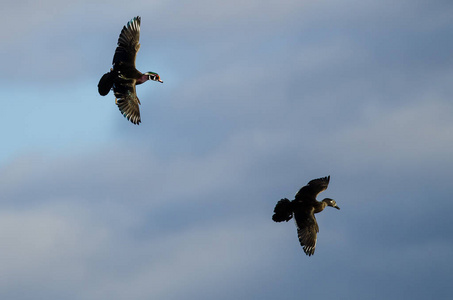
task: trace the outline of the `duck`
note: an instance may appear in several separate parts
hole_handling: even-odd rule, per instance
[[[148,72],[142,73],[136,69],[135,62],[137,53],[140,48],[139,37],[140,39],[140,28],[141,18],[138,16],[130,20],[123,28],[119,36],[116,49],[113,58],[112,67],[109,72],[105,73],[101,78],[98,84],[98,91],[101,96],[105,96],[113,89],[115,97],[115,102],[123,116],[132,123],[138,125],[141,121],[139,106],[141,104],[136,92],[136,86],[150,80],[164,83],[156,72]]]
[[[278,201],[274,209],[274,213],[272,217],[273,221],[278,222],[289,221],[293,216],[296,224],[299,241],[306,255],[310,256],[314,254],[317,242],[317,234],[319,231],[319,227],[314,214],[321,212],[328,206],[341,210],[332,198],[325,198],[321,201],[317,201],[316,197],[322,192],[327,189],[330,179],[330,175],[325,177],[314,179],[300,189],[295,196],[295,199],[291,201],[285,197],[279,201]]]

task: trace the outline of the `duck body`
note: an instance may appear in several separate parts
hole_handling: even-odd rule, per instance
[[[136,93],[136,85],[141,84],[149,80],[163,82],[158,74],[153,72],[142,73],[136,69],[135,65],[136,55],[140,47],[139,41],[140,33],[140,26],[141,18],[138,16],[129,21],[123,28],[118,39],[118,44],[112,62],[113,66],[108,73],[105,73],[101,78],[98,85],[99,94],[103,96],[107,95],[111,89],[113,89],[120,112],[129,120],[133,123],[138,125],[141,121],[139,107],[140,102]]]
[[[317,234],[319,231],[319,227],[314,214],[321,212],[328,206],[340,209],[334,200],[329,198],[326,198],[321,201],[316,200],[317,195],[326,189],[330,180],[330,176],[316,179],[311,181],[305,186],[300,189],[296,195],[294,200],[291,201],[286,198],[282,199],[276,204],[272,218],[276,222],[288,221],[294,217],[296,224],[299,241],[305,253],[309,256],[313,255],[315,251],[317,239]]]

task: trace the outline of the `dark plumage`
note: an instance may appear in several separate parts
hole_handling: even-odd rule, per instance
[[[107,73],[102,76],[99,82],[98,87],[99,94],[103,96],[107,95],[112,88],[116,99],[116,103],[123,116],[135,124],[139,124],[141,121],[139,107],[140,102],[136,93],[136,85],[140,84],[148,80],[163,82],[158,74],[153,72],[140,73],[135,66],[136,55],[140,47],[139,41],[140,33],[140,24],[141,18],[137,16],[127,23],[127,26],[124,26],[119,36],[118,43],[113,59],[113,68]]]
[[[296,224],[299,241],[305,253],[310,256],[314,254],[317,240],[317,233],[320,231],[314,214],[322,211],[326,206],[330,206],[339,209],[334,200],[329,198],[325,198],[320,202],[316,200],[318,194],[327,189],[330,180],[330,176],[325,177],[312,180],[305,186],[300,189],[296,195],[294,200],[292,201],[285,198],[278,201],[274,209],[274,214],[271,218],[276,222],[288,221],[294,216]]]

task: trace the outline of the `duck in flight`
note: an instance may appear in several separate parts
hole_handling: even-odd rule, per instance
[[[301,188],[295,196],[295,199],[291,201],[286,198],[282,199],[276,204],[272,218],[276,222],[288,221],[294,216],[296,224],[299,241],[305,253],[309,256],[314,255],[317,239],[317,233],[320,231],[314,214],[322,211],[327,205],[340,210],[334,199],[326,198],[321,201],[317,201],[316,198],[318,194],[327,189],[330,180],[330,176],[325,177],[312,180],[305,186]]]
[[[150,72],[142,73],[136,69],[135,64],[136,55],[140,47],[139,41],[140,33],[140,26],[141,18],[138,16],[128,22],[123,28],[119,36],[117,47],[113,59],[113,68],[107,73],[103,75],[99,82],[98,87],[99,94],[103,96],[107,95],[112,88],[116,99],[116,103],[123,116],[133,123],[138,125],[141,121],[139,107],[140,102],[136,93],[136,86],[150,80],[157,81],[163,83],[158,74],[154,72]]]

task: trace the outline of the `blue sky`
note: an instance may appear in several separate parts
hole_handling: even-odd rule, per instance
[[[135,1],[133,6],[123,1],[80,1],[72,3],[51,0],[33,4],[27,1],[4,1],[1,12],[0,87],[3,92],[1,127],[3,141],[0,153],[0,299],[111,299],[319,299],[449,299],[453,268],[452,200],[453,150],[453,3],[449,1],[352,1],[234,0],[221,3],[214,1]],[[135,15],[142,16],[141,47],[136,60],[138,70],[158,72],[165,83],[148,82],[138,87],[142,123],[136,127],[121,116],[111,94],[102,98],[97,92],[98,79],[109,70],[120,29]],[[315,256],[307,257],[299,246],[294,222],[278,224],[271,220],[273,207],[280,198],[290,198],[311,179],[331,175],[329,189],[319,196],[334,198],[342,210],[327,209],[316,216],[320,229]]]

